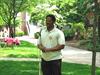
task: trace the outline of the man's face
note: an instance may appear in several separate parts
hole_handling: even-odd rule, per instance
[[[46,26],[48,27],[52,27],[54,22],[53,21],[51,17],[47,17],[46,20]]]

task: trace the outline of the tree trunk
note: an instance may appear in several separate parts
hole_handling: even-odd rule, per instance
[[[97,11],[98,13],[97,8],[98,10],[97,1],[98,0],[94,0],[95,5],[94,18],[93,31],[93,45],[92,58],[92,62],[91,75],[96,75],[96,27],[98,23],[97,24],[98,19],[97,15],[98,17]]]
[[[15,37],[15,21],[16,17],[15,6],[15,0],[13,0],[13,24],[14,28],[13,33],[13,37]]]
[[[100,42],[100,15],[98,18],[98,36]]]

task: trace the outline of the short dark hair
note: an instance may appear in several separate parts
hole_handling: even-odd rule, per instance
[[[51,17],[54,23],[56,20],[56,19],[54,15],[52,14],[50,14],[46,16],[46,18],[49,17]]]

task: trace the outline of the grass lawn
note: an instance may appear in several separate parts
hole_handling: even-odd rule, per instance
[[[38,69],[39,69],[38,62],[34,61],[0,61],[0,75],[39,75],[38,72],[39,72]],[[73,63],[69,63],[63,62],[62,69],[62,75],[91,75],[90,66],[88,65],[77,64]],[[100,68],[96,68],[96,75],[100,75]]]
[[[18,46],[14,46],[14,48],[8,47],[0,48],[0,57],[10,57],[21,58],[21,57],[25,58],[29,58],[38,57],[39,53],[39,50],[35,45],[25,41],[21,41],[21,44]]]
[[[38,62],[34,61],[0,61],[0,75],[40,75],[38,74],[39,70],[38,72],[39,67]],[[21,44],[18,46],[13,47],[15,48],[8,47],[4,48],[0,48],[0,57],[8,57],[23,58],[29,58],[38,57],[39,55],[39,49],[37,47],[30,43],[25,41],[21,41]],[[89,65],[85,65],[79,64],[69,63],[63,62],[62,69],[62,75],[91,75],[91,70]],[[96,68],[96,75],[100,75],[100,68]]]

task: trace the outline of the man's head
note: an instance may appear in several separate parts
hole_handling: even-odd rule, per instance
[[[50,27],[54,26],[54,24],[56,20],[55,16],[51,14],[50,14],[46,16],[46,24],[47,28],[52,28]]]

